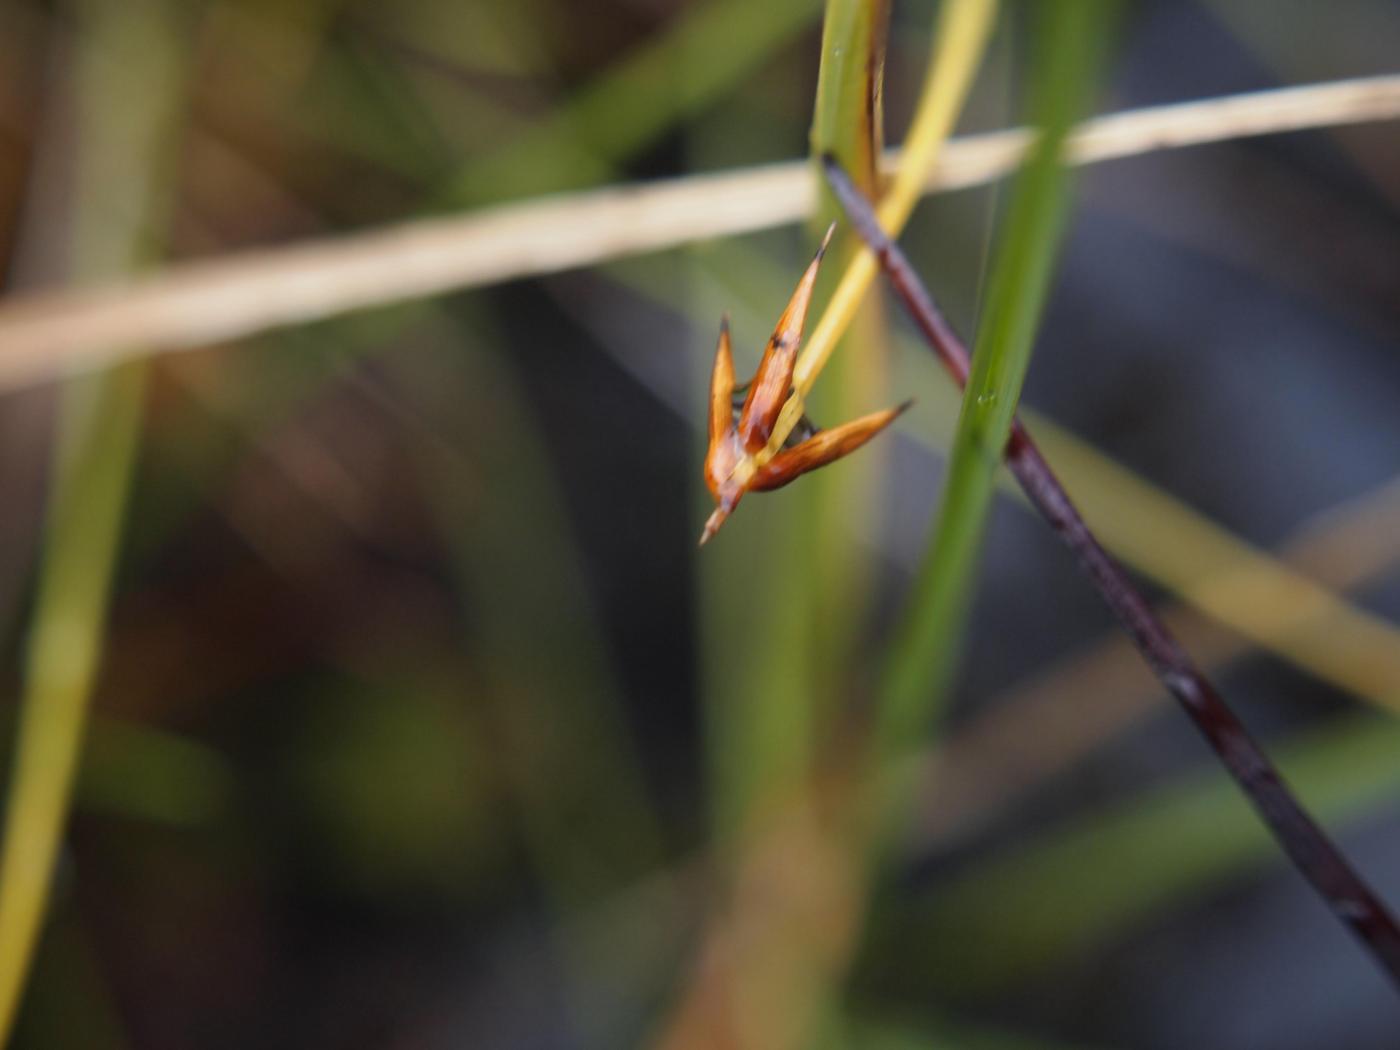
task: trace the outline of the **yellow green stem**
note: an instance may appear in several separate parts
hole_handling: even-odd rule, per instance
[[[930,71],[904,145],[901,165],[879,207],[880,222],[885,230],[895,236],[907,222],[967,96],[995,20],[997,0],[951,0],[944,7],[936,34]],[[850,263],[800,356],[794,372],[795,391],[780,415],[765,454],[776,454],[801,417],[807,394],[855,315],[879,268],[871,251],[863,248]]]
[[[123,516],[138,442],[146,363],[136,362],[69,381],[62,393],[57,448],[33,618],[26,652],[15,761],[5,809],[5,838],[0,850],[0,1047],[8,1042],[41,932],[80,756],[89,703],[99,667],[106,617]],[[135,0],[116,6],[101,0],[78,0],[73,9],[76,46],[68,70],[72,76],[72,138],[78,148],[61,148],[71,129],[56,122],[67,114],[54,107],[41,144],[41,164],[77,157],[72,174],[71,267],[76,278],[110,278],[126,272],[146,253],[159,210],[156,192],[182,92],[178,71],[182,50],[174,4],[163,0]]]
[[[97,377],[74,381],[64,392],[56,486],[50,513],[19,726],[17,754],[7,806],[4,844],[0,859],[0,1044],[11,1027],[42,923],[79,755],[88,705],[101,653],[101,637],[124,504],[136,450],[145,363],[133,363]]]

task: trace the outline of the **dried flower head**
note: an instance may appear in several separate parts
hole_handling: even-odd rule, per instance
[[[700,542],[703,546],[718,530],[746,492],[774,490],[859,448],[891,423],[910,403],[874,413],[828,430],[819,430],[793,446],[770,449],[770,440],[782,409],[791,395],[797,353],[819,268],[836,224],[831,225],[771,335],[736,419],[733,403],[735,379],[728,319],[723,320],[710,388],[709,445],[704,467],[705,481],[718,505],[707,521]]]

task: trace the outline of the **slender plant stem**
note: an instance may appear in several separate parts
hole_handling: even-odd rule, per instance
[[[697,951],[696,971],[660,1031],[656,1046],[670,1050],[723,1046],[795,1047],[828,1042],[824,1031],[840,1015],[836,991],[851,958],[869,890],[859,852],[851,849],[830,810],[844,808],[830,799],[824,771],[812,769],[814,754],[803,747],[801,766],[766,742],[767,755],[792,764],[776,773],[763,769],[763,793],[747,794],[736,862],[726,874],[727,893],[708,920]],[[830,0],[827,6],[820,87],[813,133],[814,154],[837,148],[875,182],[877,74],[887,8],[881,0]],[[940,8],[924,87],[907,136],[906,166],[898,184],[906,218],[963,105],[991,29],[997,0],[950,0]],[[785,608],[805,594],[815,598],[820,617],[839,617],[850,609],[838,577],[810,567],[809,553],[828,550],[840,560],[841,550],[826,544],[805,520],[799,532],[781,532],[781,558],[763,566],[769,580],[774,567],[809,565],[797,589],[758,588],[759,595],[779,594]],[[823,625],[787,610],[764,623],[763,663],[770,649],[786,663],[794,630],[809,632],[808,641],[799,641],[807,680],[819,660],[823,664],[801,698],[806,707],[841,674],[832,668],[833,647],[808,627]],[[840,325],[825,324],[834,347],[861,296],[851,297],[852,275],[867,270],[860,292],[879,272],[869,252],[860,244],[838,285],[846,288],[847,310]],[[741,683],[749,717],[775,709],[774,698],[751,677]],[[813,713],[809,708],[784,717],[786,728],[811,736]],[[777,689],[791,696],[793,674],[787,673]],[[784,873],[778,899],[772,893],[776,872]],[[750,596],[741,606],[768,608]],[[745,570],[746,588],[753,590],[752,568]],[[749,755],[753,741],[735,737]],[[754,1010],[756,988],[764,1006]],[[794,740],[780,741],[791,753]],[[848,115],[857,113],[856,132]]]
[[[1032,37],[1035,41],[1025,104],[1038,130],[1037,145],[1016,178],[994,256],[985,311],[959,410],[934,528],[882,663],[875,721],[875,746],[881,759],[898,754],[924,732],[942,706],[956,661],[993,500],[1001,452],[1007,441],[1030,360],[1043,303],[1047,297],[1072,198],[1069,170],[1060,160],[1065,135],[1093,95],[1112,20],[1112,6],[1099,0],[1038,8]]]
[[[841,700],[856,654],[858,635],[848,625],[865,621],[872,593],[873,561],[852,551],[849,538],[874,524],[879,470],[816,471],[804,483],[804,528],[810,531],[810,542],[803,546],[785,537],[782,543],[798,561],[797,578],[806,582],[811,692],[803,701],[819,733],[842,704]],[[869,198],[878,200],[883,186],[879,168],[883,137],[883,81],[891,8],[890,0],[827,0],[823,22],[822,53],[810,140],[814,183],[824,187],[819,171],[820,157],[829,152],[836,156]],[[832,424],[855,418],[887,400],[886,305],[879,297],[865,297],[844,340],[846,346],[835,358],[827,382],[815,390],[807,406]],[[859,239],[849,235],[833,246],[826,268],[841,274],[865,247]],[[818,237],[840,214],[839,203],[825,190],[813,226]],[[790,617],[801,609],[794,590],[782,598]],[[866,455],[888,453],[889,446],[876,444]]]
[[[62,389],[57,442],[32,621],[29,627],[13,767],[4,806],[4,837],[0,847],[0,1047],[8,1046],[42,936],[75,778],[79,771],[90,702],[96,686],[127,501],[139,446],[147,362],[137,359],[99,374],[76,376]],[[72,5],[77,44],[63,74],[72,94],[72,110],[47,112],[39,147],[45,176],[60,175],[71,157],[82,158],[71,170],[70,266],[77,278],[110,277],[145,259],[147,240],[165,219],[161,191],[183,97],[184,69],[175,31],[176,5],[168,0],[137,0],[117,7],[100,0],[83,0]],[[143,57],[134,72],[121,58],[132,53]]]
[[[91,368],[132,356],[187,349],[357,310],[590,265],[715,237],[729,236],[791,224],[809,216],[817,201],[806,160],[541,198],[448,217],[403,222],[356,234],[311,239],[294,244],[176,265],[152,274],[93,287],[35,291],[0,302],[0,391],[42,381],[76,368]],[[1400,76],[1393,75],[1279,89],[1125,112],[1087,121],[1066,144],[1068,163],[1086,164],[1211,142],[1311,128],[1395,119],[1400,113]],[[1027,130],[1011,129],[951,141],[922,186],[925,193],[991,183],[1019,166],[1031,141]]]
[[[1115,559],[1100,545],[1018,418],[1005,450],[1005,462],[1029,498],[1068,547],[1161,682],[1175,696],[1300,872],[1368,949],[1395,985],[1400,986],[1400,927],[1382,900],[1371,890],[1300,803],[1237,716],[1176,640]],[[885,234],[870,204],[835,163],[825,164],[826,175],[857,231],[875,253],[887,278],[933,351],[960,385],[965,385],[970,368],[967,348],[949,325],[900,248]]]
[[[939,14],[932,65],[904,143],[900,165],[879,204],[881,220],[889,230],[902,230],[923,193],[929,173],[934,170],[968,94],[996,20],[998,0],[961,0],[944,5]],[[793,391],[774,425],[766,451],[775,455],[805,412],[805,398],[854,317],[878,270],[870,252],[862,250],[850,261],[799,354],[793,374]]]

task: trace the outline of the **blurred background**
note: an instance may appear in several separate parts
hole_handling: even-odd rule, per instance
[[[137,447],[70,822],[15,1047],[608,1047],[653,1044],[683,1000],[731,859],[762,810],[866,696],[931,525],[957,397],[895,308],[878,309],[821,382],[820,423],[917,397],[891,435],[799,486],[746,503],[704,552],[694,545],[711,503],[700,481],[705,390],[720,314],[729,311],[745,376],[815,243],[814,230],[788,227],[333,319],[152,360],[144,369]],[[1382,894],[1400,903],[1400,354],[1400,141],[1392,122],[1153,154],[1086,168],[1025,395],[1047,449],[1095,525],[1144,579],[1245,718]],[[799,158],[807,152],[822,33],[819,0],[131,0],[0,0],[0,249],[7,295],[541,194]],[[1181,713],[1167,704],[1053,536],[1013,498],[998,501],[951,703],[926,742],[926,781],[830,1008],[839,1045],[884,1047],[1381,1048],[1397,1046],[1400,1009],[1384,980],[1268,841]],[[1141,0],[1124,8],[1097,107],[1107,111],[1398,70],[1400,7],[1383,0]],[[5,759],[10,763],[51,489],[59,383],[0,391],[0,665]],[[1003,186],[932,196],[917,211],[903,244],[960,330],[976,331]],[[958,132],[1019,124],[1029,42],[1023,4],[1003,12]],[[924,74],[935,2],[895,0],[884,83],[889,139],[901,138]],[[1319,612],[1250,575],[1261,550],[1342,597]]]

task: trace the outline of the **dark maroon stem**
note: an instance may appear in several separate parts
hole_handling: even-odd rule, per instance
[[[1296,867],[1370,951],[1395,985],[1400,986],[1400,928],[1382,900],[1371,890],[1299,802],[1234,712],[1178,643],[1118,563],[1097,540],[1018,418],[1006,446],[1005,462],[1029,498],[1068,547],[1164,686],[1174,695],[1266,823]],[[869,202],[830,156],[823,158],[827,178],[857,232],[876,255],[893,288],[932,349],[960,385],[966,385],[970,358],[965,346],[942,315],[902,251],[883,231]]]

